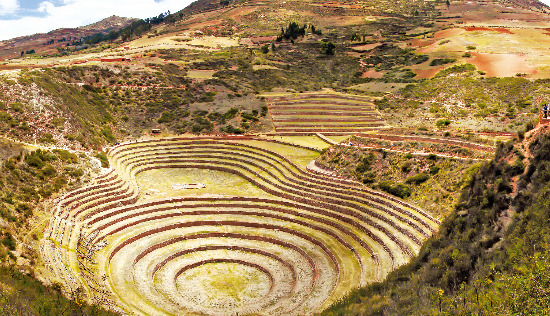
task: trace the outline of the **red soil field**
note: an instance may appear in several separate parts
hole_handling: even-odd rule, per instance
[[[502,27],[496,28],[478,27],[465,27],[463,28],[467,31],[494,31],[505,34],[515,34],[506,28],[500,28]]]
[[[536,69],[530,65],[526,55],[512,54],[494,54],[472,53],[472,57],[465,60],[467,62],[475,65],[478,69],[486,72],[488,77],[509,77],[514,76],[519,73],[536,74]]]
[[[418,39],[414,39],[410,42],[411,44],[411,46],[418,47],[420,48],[429,46],[435,43],[437,41],[432,40]]]
[[[421,79],[428,79],[434,77],[437,73],[445,68],[446,67],[434,67],[430,69],[412,69],[412,70],[417,76],[414,78]]]
[[[450,28],[452,29],[447,29],[440,31],[439,31],[434,34],[434,38],[437,39],[444,39],[455,36],[459,35],[464,32],[464,30],[460,28]]]

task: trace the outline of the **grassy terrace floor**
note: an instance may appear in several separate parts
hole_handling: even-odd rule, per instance
[[[275,128],[277,132],[293,132],[314,133],[315,129],[322,132],[334,131],[343,133],[364,132],[369,130],[382,128],[386,126],[385,122],[380,115],[370,98],[337,93],[320,92],[316,93],[293,94],[270,96],[267,98],[270,112]]]
[[[160,139],[121,145],[111,149],[109,153],[112,171],[98,178],[94,186],[67,195],[61,202],[43,240],[42,254],[51,267],[61,267],[53,272],[68,291],[82,288],[91,299],[113,309],[136,314],[244,314],[251,313],[296,315],[309,314],[328,306],[356,287],[379,280],[418,251],[423,241],[437,229],[438,221],[418,208],[381,193],[372,191],[356,183],[307,171],[307,167],[320,153],[306,148],[312,146],[318,151],[329,145],[318,136],[253,138],[249,137]],[[197,185],[195,189],[178,189],[185,184]]]

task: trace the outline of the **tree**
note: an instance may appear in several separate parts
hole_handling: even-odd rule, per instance
[[[336,47],[334,43],[330,42],[326,44],[325,43],[325,47],[324,51],[325,55],[329,56],[334,55],[334,51]]]
[[[24,56],[25,52],[23,51],[21,51],[21,56]]]
[[[307,25],[300,26],[298,23],[294,22],[290,22],[287,28],[282,28],[281,30],[281,34],[277,37],[277,41],[281,41],[282,39],[289,40],[292,42],[300,36],[305,36]]]
[[[268,44],[264,44],[266,45],[261,46],[260,50],[263,54],[267,54],[269,52],[269,48]]]
[[[310,26],[311,32],[312,34],[321,35],[322,35],[322,31],[319,29],[318,29],[313,25]]]

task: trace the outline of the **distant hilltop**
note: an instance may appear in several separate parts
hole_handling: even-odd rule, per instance
[[[22,51],[25,52],[33,50],[35,52],[57,52],[57,47],[65,47],[69,41],[77,41],[82,38],[88,36],[98,33],[107,33],[112,31],[116,31],[130,24],[137,19],[121,17],[113,15],[107,18],[89,25],[76,28],[63,28],[51,31],[47,33],[41,33],[25,36],[15,38],[10,40],[0,41],[0,60],[12,58],[19,56]]]
[[[100,32],[108,32],[113,30],[117,30],[123,27],[138,19],[121,17],[114,15],[109,17],[102,20],[86,26],[79,27],[78,29],[81,29],[89,31]]]

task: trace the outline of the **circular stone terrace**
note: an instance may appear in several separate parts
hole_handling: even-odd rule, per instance
[[[63,284],[68,294],[81,288],[90,300],[112,309],[138,315],[187,314],[245,314],[296,315],[313,314],[341,298],[352,289],[380,280],[398,266],[407,263],[419,250],[423,242],[437,230],[439,222],[423,211],[396,198],[367,188],[358,183],[305,168],[319,154],[303,147],[247,137],[203,138],[196,137],[155,140],[119,145],[108,152],[112,169],[96,178],[91,185],[66,194],[52,211],[53,216],[41,245],[41,253],[54,278]],[[205,184],[200,189],[184,190],[173,187],[174,183]]]

